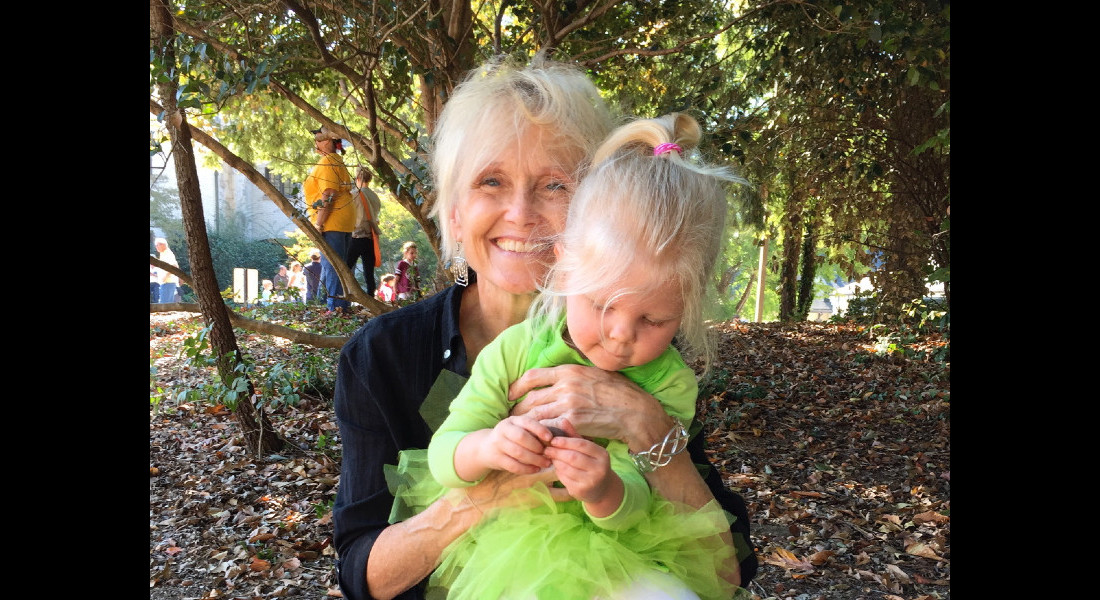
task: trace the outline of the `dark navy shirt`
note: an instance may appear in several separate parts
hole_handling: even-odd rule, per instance
[[[369,600],[365,575],[367,560],[378,534],[387,526],[393,499],[385,481],[384,464],[396,464],[399,450],[427,448],[432,432],[419,408],[444,369],[467,378],[469,374],[464,343],[459,332],[458,321],[463,287],[454,285],[439,293],[400,309],[372,318],[356,331],[341,351],[336,375],[335,412],[342,444],[341,476],[334,506],[334,541],[338,556],[338,581],[346,600]],[[748,515],[742,498],[726,489],[703,450],[703,435],[695,435],[687,447],[695,464],[705,465],[705,481],[722,506],[738,518],[731,529],[748,540]],[[756,555],[740,556],[743,587],[756,571]],[[402,600],[424,600],[425,580],[397,597]]]

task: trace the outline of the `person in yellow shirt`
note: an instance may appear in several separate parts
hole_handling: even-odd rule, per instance
[[[310,132],[314,135],[316,151],[322,156],[304,181],[304,195],[309,216],[325,240],[341,258],[345,257],[356,222],[356,213],[351,192],[353,182],[341,156],[344,151],[340,137],[323,126]],[[339,297],[344,294],[338,275],[327,257],[321,254],[321,281],[327,291],[326,303],[329,311],[346,311],[351,302]]]

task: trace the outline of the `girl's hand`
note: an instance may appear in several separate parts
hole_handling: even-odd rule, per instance
[[[542,452],[553,436],[548,427],[526,416],[510,416],[501,421],[488,433],[481,450],[482,462],[486,467],[495,470],[503,470],[522,475],[535,473],[552,465],[551,461]]]
[[[585,503],[590,513],[597,517],[611,515],[622,502],[624,487],[620,477],[611,468],[609,454],[605,448],[583,437],[577,436],[576,432],[568,420],[563,420],[563,429],[566,434],[555,436],[545,450],[545,455],[551,459],[559,480],[571,496]]]

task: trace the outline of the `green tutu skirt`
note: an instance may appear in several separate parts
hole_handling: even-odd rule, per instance
[[[442,561],[429,580],[427,598],[454,600],[522,599],[527,600],[581,600],[611,597],[647,574],[668,575],[682,582],[703,600],[727,600],[748,594],[721,578],[723,563],[735,553],[715,535],[728,531],[733,518],[713,500],[699,510],[682,509],[652,492],[649,513],[639,524],[622,531],[607,531],[590,522],[579,501],[555,502],[543,484],[512,493],[531,495],[523,508],[504,508],[487,513],[480,523],[455,540],[443,553]],[[398,466],[386,465],[387,482],[396,500],[389,521],[399,522],[423,510],[447,491],[430,476],[426,450],[401,451]]]

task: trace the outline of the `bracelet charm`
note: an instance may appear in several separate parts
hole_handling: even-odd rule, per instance
[[[639,471],[643,474],[653,472],[658,468],[666,465],[677,455],[683,452],[687,445],[690,436],[687,430],[679,419],[674,418],[675,423],[671,430],[667,433],[663,440],[653,445],[649,450],[637,453],[629,453]]]

